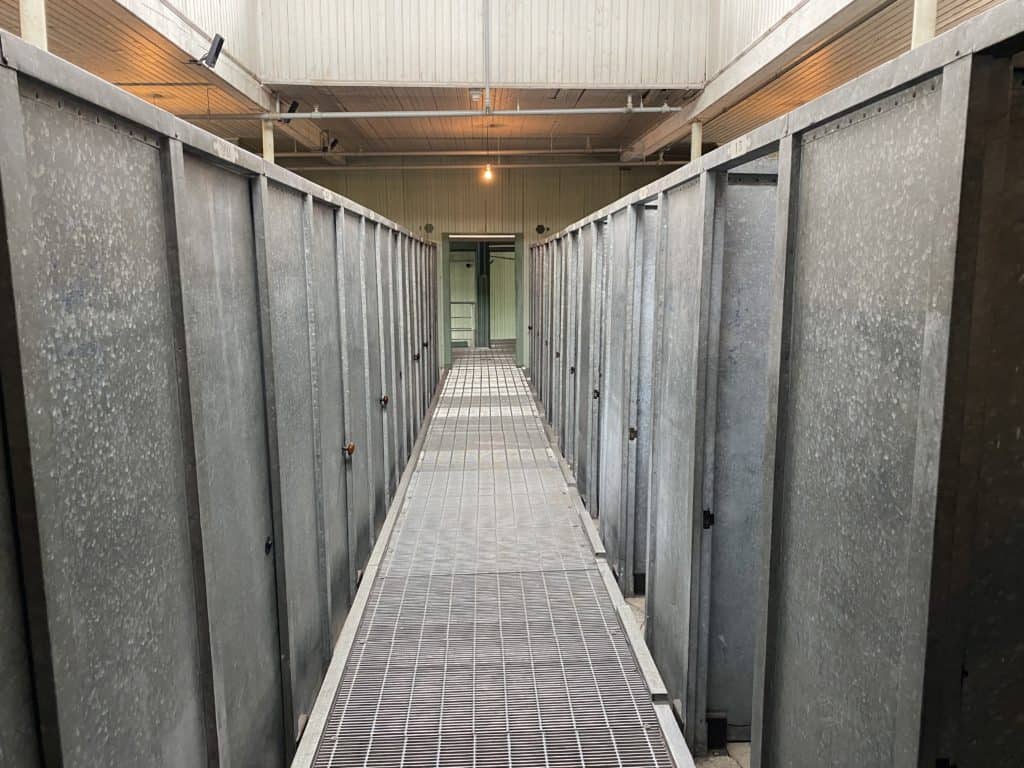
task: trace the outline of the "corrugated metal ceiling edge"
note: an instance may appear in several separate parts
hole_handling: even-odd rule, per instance
[[[705,171],[727,169],[772,152],[778,141],[788,135],[806,130],[887,93],[929,76],[951,63],[1024,33],[1024,16],[1021,12],[1022,0],[1007,0],[1001,4],[957,26],[924,45],[884,64],[704,155],[699,159],[607,205],[535,244],[542,245],[559,239],[628,206],[650,201],[658,196],[697,178]]]

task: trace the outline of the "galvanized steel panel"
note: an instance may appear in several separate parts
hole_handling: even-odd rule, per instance
[[[21,587],[16,539],[7,471],[6,440],[0,440],[0,504],[0,624],[4,629],[0,634],[0,764],[29,767],[41,765],[32,676],[23,594]],[[0,410],[0,435],[7,435]]]
[[[563,347],[563,365],[566,382],[563,406],[562,444],[563,452],[570,467],[575,466],[575,455],[576,411],[578,376],[576,370],[578,351],[578,342],[580,281],[579,268],[579,233],[572,233],[567,237],[566,262],[566,329]]]
[[[283,726],[274,556],[265,544],[273,539],[266,423],[263,404],[262,360],[250,188],[249,179],[186,154],[184,161],[184,213],[189,224],[181,229],[180,260],[201,511],[209,598],[212,616],[211,630],[222,757],[246,765],[277,765],[283,756]]]
[[[366,351],[365,366],[362,371],[365,376],[365,399],[361,404],[365,408],[368,428],[365,438],[365,453],[369,455],[369,467],[371,479],[371,501],[373,512],[373,535],[374,541],[386,515],[388,503],[386,484],[384,441],[384,422],[380,399],[383,394],[381,367],[380,316],[376,265],[379,234],[379,224],[364,220],[362,246],[359,265],[362,290],[364,347]]]
[[[66,764],[201,763],[206,757],[192,563],[186,518],[184,450],[179,416],[161,168],[157,138],[139,128],[115,129],[116,119],[75,103],[32,83],[23,94],[25,166],[31,169],[25,193],[31,202],[32,240],[10,254],[15,293],[19,301],[18,331],[46,591],[46,618],[50,635],[63,758]],[[125,685],[124,665],[132,669],[132,685]]]
[[[697,709],[695,700],[698,683],[691,671],[696,669],[697,607],[701,522],[693,510],[699,482],[696,470],[701,445],[697,445],[697,422],[703,419],[703,403],[698,400],[701,365],[701,308],[699,302],[704,274],[702,236],[705,223],[702,182],[696,180],[666,193],[661,203],[666,242],[657,266],[659,317],[655,348],[656,362],[651,479],[651,533],[647,601],[649,643],[671,697],[680,701],[687,721],[684,731],[692,748],[699,749],[695,736],[702,731],[703,713]]]
[[[267,252],[270,283],[270,306],[274,356],[279,456],[283,516],[286,521],[284,548],[284,559],[287,572],[289,631],[291,646],[293,692],[296,720],[312,707],[330,650],[325,644],[325,624],[327,620],[322,602],[320,564],[317,539],[319,508],[315,478],[317,458],[314,453],[314,417],[311,398],[312,393],[309,316],[303,219],[305,198],[291,190],[270,184],[267,201],[267,218],[273,223],[268,232]]]
[[[346,210],[338,213],[338,240],[339,280],[344,352],[342,373],[343,377],[346,444],[353,449],[347,460],[346,486],[348,491],[349,537],[349,553],[355,575],[359,573],[368,559],[374,541],[371,456],[368,438],[369,428],[366,404],[368,397],[366,374],[368,359],[364,329],[363,285],[361,272],[364,224],[361,216]]]
[[[562,351],[563,326],[564,322],[563,239],[551,243],[551,274],[552,278],[551,303],[551,366],[550,421],[557,441],[560,437],[562,416],[562,390],[563,386]]]
[[[632,592],[632,577],[627,572],[626,546],[628,541],[625,494],[629,405],[628,398],[629,368],[631,356],[633,302],[632,291],[634,260],[634,240],[636,229],[636,211],[630,207],[612,213],[609,223],[610,235],[606,241],[605,279],[607,287],[605,310],[603,314],[602,383],[600,388],[601,414],[600,428],[601,444],[599,480],[600,508],[598,517],[602,541],[607,551],[607,557],[624,591]]]
[[[903,684],[908,655],[926,630],[911,619],[928,600],[928,585],[907,572],[918,552],[931,552],[932,520],[918,518],[915,502],[922,388],[932,373],[924,363],[931,335],[940,332],[943,307],[935,308],[928,275],[941,283],[953,278],[934,271],[942,266],[943,250],[926,247],[936,222],[948,216],[955,191],[932,183],[944,142],[934,127],[941,122],[944,88],[940,77],[905,90],[850,118],[838,119],[800,137],[791,280],[792,307],[784,408],[780,416],[773,532],[772,605],[769,628],[772,644],[765,683],[764,758],[774,765],[804,765],[810,750],[827,748],[860,764],[890,763],[895,750],[907,747],[896,740],[893,724],[920,706],[920,689]],[[835,720],[807,714],[834,711]],[[827,665],[808,663],[808,659],[830,659]],[[860,152],[868,141],[875,151]]]
[[[632,529],[632,570],[635,575],[646,575],[647,563],[648,515],[653,424],[652,413],[655,327],[660,313],[657,305],[656,284],[657,251],[660,241],[661,216],[656,206],[645,206],[642,213],[638,242],[641,250],[636,255],[633,320],[634,368],[631,378],[631,414],[637,433],[632,445],[627,494],[627,515]]]
[[[312,219],[313,295],[316,311],[316,326],[322,503],[322,543],[332,642],[337,639],[346,616],[354,590],[349,538],[348,495],[344,448],[345,436],[341,322],[339,302],[339,269],[337,261],[339,253],[336,232],[336,210],[315,204]]]
[[[591,418],[594,402],[592,394],[594,387],[594,347],[593,340],[595,324],[593,320],[595,291],[593,278],[595,258],[594,226],[584,226],[579,236],[580,262],[580,324],[578,334],[577,374],[576,429],[576,459],[574,467],[577,485],[585,500],[591,480],[591,454],[592,432],[596,427]]]
[[[383,229],[376,259],[378,292],[380,309],[380,326],[382,361],[382,386],[381,405],[383,412],[385,439],[384,445],[386,458],[385,468],[387,479],[386,497],[392,500],[403,465],[400,461],[398,451],[398,404],[396,380],[395,334],[397,320],[395,316],[392,289],[392,258],[398,234]]]
[[[767,440],[767,400],[763,392],[768,371],[771,290],[770,271],[775,240],[776,191],[773,160],[754,173],[734,173],[719,185],[716,209],[714,281],[719,287],[713,302],[711,326],[717,333],[717,350],[709,366],[709,388],[714,390],[715,423],[708,450],[713,451],[713,488],[705,488],[705,501],[716,517],[710,534],[709,617],[709,644],[707,680],[707,709],[727,716],[729,740],[749,740],[756,632],[761,606],[751,597],[758,593],[764,547],[764,518],[769,510],[764,495]]]
[[[405,299],[404,253],[407,246],[407,237],[399,232],[393,252],[390,255],[392,282],[392,303],[394,315],[395,385],[396,425],[398,429],[399,456],[403,467],[408,461],[411,449],[410,403],[408,395],[409,373],[409,361],[406,308]]]
[[[414,434],[418,433],[423,416],[422,397],[423,366],[421,339],[421,322],[419,302],[420,278],[418,270],[418,259],[419,243],[411,242],[405,265],[408,282],[407,299],[410,319],[409,336],[412,369],[411,394]]]
[[[600,511],[600,466],[602,446],[602,436],[600,428],[603,405],[600,395],[603,385],[603,359],[604,317],[607,310],[606,298],[607,220],[603,219],[592,224],[594,234],[592,276],[591,342],[590,346],[592,391],[590,402],[591,410],[589,420],[590,444],[589,448],[590,454],[589,463],[592,475],[586,489],[581,489],[581,494],[592,518],[598,518]]]

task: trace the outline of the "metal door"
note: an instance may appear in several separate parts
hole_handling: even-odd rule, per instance
[[[347,463],[346,484],[348,495],[350,557],[354,583],[368,559],[374,542],[373,517],[374,507],[367,402],[369,396],[367,376],[368,360],[365,335],[362,279],[365,223],[360,215],[344,210],[337,215],[337,231],[343,351],[343,369],[345,436]]]
[[[632,574],[628,572],[627,548],[630,543],[626,513],[626,479],[629,439],[632,435],[629,420],[629,367],[631,362],[632,336],[634,254],[638,212],[633,206],[614,212],[609,219],[608,259],[606,267],[607,291],[602,354],[603,379],[600,394],[601,402],[601,432],[602,439],[599,476],[601,505],[598,517],[602,539],[607,552],[607,558],[625,594],[633,594]]]
[[[566,266],[566,329],[563,347],[563,356],[566,381],[563,410],[564,416],[562,431],[563,453],[570,467],[575,467],[576,406],[578,377],[576,368],[578,351],[579,305],[579,231],[574,231],[567,236]]]
[[[706,173],[697,181],[691,181],[664,194],[659,204],[666,244],[659,252],[656,270],[658,316],[654,348],[655,382],[652,417],[651,514],[647,585],[648,641],[671,696],[678,704],[688,742],[698,753],[706,749],[704,683],[691,671],[706,668],[697,658],[707,653],[699,638],[706,637],[706,623],[700,632],[701,556],[702,520],[700,514],[704,410],[704,375],[706,322],[703,318],[710,233],[705,218],[706,201],[711,186]]]
[[[592,352],[594,323],[593,319],[594,279],[594,225],[585,225],[580,231],[578,238],[579,262],[579,314],[580,320],[577,342],[578,350],[576,360],[577,373],[576,430],[575,443],[577,447],[574,468],[578,489],[585,500],[588,495],[591,464],[591,413],[594,402],[593,394],[594,386]]]
[[[284,744],[278,608],[274,552],[254,558],[274,536],[264,399],[256,260],[250,184],[247,178],[184,154],[185,216],[190,225],[182,229],[180,265],[201,508],[216,511],[202,517],[210,609],[216,619],[211,626],[211,639],[224,699],[223,721],[225,753],[234,761],[255,765],[277,765]],[[237,659],[236,648],[244,646],[252,652]],[[240,603],[239,594],[249,595],[252,602]]]
[[[657,312],[655,290],[660,218],[656,205],[645,205],[638,209],[639,217],[634,264],[629,399],[629,422],[631,426],[626,473],[627,567],[638,593],[644,591],[647,566],[647,539],[652,426],[651,411],[654,329]]]
[[[771,160],[745,166],[717,179],[708,354],[708,403],[716,418],[708,423],[703,506],[715,514],[710,536],[709,605],[709,639],[707,685],[707,710],[726,716],[728,740],[749,740],[752,717],[753,674],[756,630],[762,606],[752,596],[757,594],[765,542],[764,521],[767,510],[764,497],[767,441],[767,400],[763,393],[767,374],[771,301],[771,269],[775,227],[776,203],[775,161]]]

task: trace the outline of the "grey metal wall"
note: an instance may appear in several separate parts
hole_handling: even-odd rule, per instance
[[[647,636],[693,750],[707,748],[709,721],[725,718],[728,739],[752,739],[753,765],[770,766],[855,765],[1014,765],[1024,751],[1018,720],[1024,685],[1019,649],[1024,626],[1017,604],[1024,473],[1021,398],[1024,238],[1020,150],[1024,143],[1024,81],[1019,66],[1024,15],[1019,2],[1007,4],[587,217],[534,247],[535,260],[565,259],[576,239],[596,257],[579,265],[581,306],[572,361],[538,360],[531,380],[546,403],[560,366],[575,365],[580,395],[585,383],[598,393],[596,414],[578,399],[571,463],[581,491],[598,520],[609,558],[620,569],[627,555],[647,559]],[[646,528],[646,548],[624,546],[631,523]],[[533,292],[542,316],[550,304],[542,270]]]
[[[0,303],[3,442],[0,483],[0,671],[0,763],[16,765],[284,765],[316,695],[374,535],[411,449],[412,433],[384,421],[383,394],[418,425],[438,379],[431,324],[435,248],[367,210],[254,157],[0,32]],[[420,315],[415,329],[393,314],[399,292]],[[405,375],[412,349],[423,355],[415,393]]]

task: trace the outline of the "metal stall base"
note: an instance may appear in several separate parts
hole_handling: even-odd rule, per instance
[[[688,766],[693,764],[664,700],[664,690],[636,628],[608,570],[590,545],[595,535],[574,491],[568,486],[523,375],[511,354],[475,350],[456,357],[400,487],[397,504],[374,555],[293,765],[304,767],[381,766]]]

